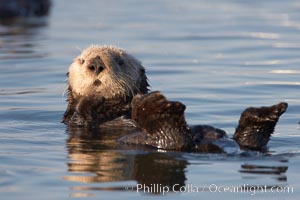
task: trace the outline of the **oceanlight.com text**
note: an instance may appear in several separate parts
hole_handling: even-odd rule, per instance
[[[199,186],[199,185],[188,184],[184,185],[176,184],[170,186],[159,184],[152,184],[148,185],[144,184],[138,184],[135,186],[125,186],[125,190],[135,191],[138,193],[146,193],[150,194],[153,193],[165,195],[169,193],[199,193],[203,192],[220,193],[242,193],[251,195],[255,195],[259,193],[285,193],[290,194],[294,192],[293,186],[277,186],[257,185],[253,185],[245,184],[238,186],[223,185],[213,184]]]

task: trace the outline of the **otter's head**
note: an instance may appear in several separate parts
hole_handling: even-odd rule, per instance
[[[102,97],[106,99],[128,99],[139,93],[143,94],[148,92],[148,86],[147,79],[144,68],[138,60],[125,52],[125,51],[113,46],[100,46],[92,45],[86,49],[74,60],[69,69],[68,76],[69,92],[72,94],[74,98],[83,97],[89,97],[93,98]]]

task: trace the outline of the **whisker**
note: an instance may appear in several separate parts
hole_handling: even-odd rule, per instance
[[[80,53],[83,51],[79,46],[74,47],[81,52]]]

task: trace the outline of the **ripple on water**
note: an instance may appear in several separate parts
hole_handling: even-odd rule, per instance
[[[223,198],[252,198],[251,192],[228,193],[222,192],[218,193],[209,191],[208,187],[212,184],[219,186],[255,186],[256,198],[295,198],[300,195],[296,189],[299,185],[299,135],[300,127],[299,72],[300,26],[299,3],[293,0],[288,3],[281,1],[194,1],[184,2],[176,0],[171,3],[167,1],[107,1],[104,6],[103,1],[90,0],[88,4],[75,0],[71,2],[54,0],[51,16],[40,21],[25,21],[15,24],[0,25],[0,190],[2,199],[36,199],[101,198],[119,199],[120,195],[129,199],[138,199],[146,197],[143,192],[136,192],[138,183],[148,186],[155,183],[171,187],[178,184],[172,195],[162,196],[161,192],[155,191],[145,194],[154,194],[155,198],[167,198],[178,199],[182,197],[199,199],[199,195],[206,197]],[[234,132],[241,112],[248,106],[262,106],[274,104],[280,101],[288,101],[289,108],[279,121],[266,153],[236,151],[228,154],[203,154],[159,151],[147,148],[119,146],[115,141],[120,133],[116,132],[113,139],[111,135],[98,135],[87,130],[72,131],[60,123],[66,104],[63,95],[65,84],[65,74],[73,58],[83,49],[93,43],[98,44],[111,44],[120,46],[141,60],[146,67],[152,90],[161,90],[169,99],[183,102],[187,106],[186,115],[189,124],[210,124],[226,130],[231,137]],[[270,187],[294,186],[294,194],[282,193],[259,193],[257,186],[266,186],[270,192]],[[189,192],[177,193],[180,187],[191,184],[201,187],[204,192],[198,193]],[[131,188],[131,192],[125,189]]]

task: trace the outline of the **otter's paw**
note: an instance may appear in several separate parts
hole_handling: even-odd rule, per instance
[[[184,115],[185,105],[179,102],[168,101],[160,92],[154,92],[144,95],[138,95],[133,99],[132,104],[132,119],[135,120],[142,133],[144,134],[144,137],[139,137],[139,143],[141,143],[163,149],[170,150],[188,150],[192,144],[192,140],[191,131],[188,127],[185,120]],[[142,142],[140,138],[144,138]]]
[[[264,107],[256,108],[252,107],[248,108],[242,113],[240,118],[238,127],[236,129],[233,139],[239,144],[242,149],[257,150],[263,150],[266,146],[268,142],[270,137],[273,132],[277,122],[282,114],[287,110],[288,104],[284,102],[268,107]]]
[[[68,122],[68,124],[72,125],[85,126],[85,127],[90,126],[94,126],[97,122],[97,107],[98,107],[102,104],[104,100],[102,99],[101,98],[96,100],[94,99],[82,98],[84,99],[80,99],[74,109],[73,113]]]

